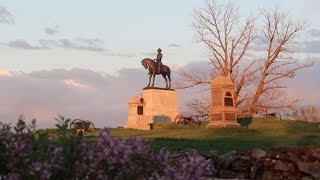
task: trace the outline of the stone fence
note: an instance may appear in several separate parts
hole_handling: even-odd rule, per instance
[[[208,161],[212,161],[217,170],[213,178],[232,179],[307,179],[320,179],[320,148],[316,148],[312,146],[308,146],[299,148],[279,147],[275,147],[266,152],[261,149],[254,149],[250,151],[243,152],[231,151],[225,154],[221,154],[216,151],[201,151],[199,152],[193,149],[185,150],[180,153],[196,153],[207,159]]]

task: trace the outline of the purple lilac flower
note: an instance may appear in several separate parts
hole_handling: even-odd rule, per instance
[[[48,162],[33,162],[32,165],[32,170],[39,178],[40,179],[49,179],[53,173],[55,171],[60,168],[61,168],[64,158],[63,157],[63,148],[61,147],[57,147],[53,149],[52,153],[52,157],[50,161]]]
[[[86,143],[83,138],[78,145],[77,143],[73,153],[77,155],[73,163],[73,168],[75,172],[74,177],[76,179],[166,179],[198,179],[207,173],[212,174],[214,171],[213,165],[200,156],[191,154],[186,154],[174,159],[170,158],[170,154],[168,150],[162,149],[158,151],[154,149],[147,143],[145,139],[139,138],[133,138],[128,140],[124,140],[116,137],[112,137],[108,129],[105,129],[98,134],[96,142],[92,143]],[[19,168],[25,167],[26,169],[30,169],[30,174],[35,176],[38,179],[50,179],[58,172],[60,168],[65,168],[65,160],[63,147],[53,147],[51,158],[43,162],[36,161],[35,159],[29,159],[32,153],[36,153],[32,147],[32,141],[22,134],[15,136],[8,135],[4,142],[9,158],[7,166],[10,171],[5,177],[9,179],[22,179],[24,175],[19,172]]]
[[[30,160],[28,156],[29,151],[31,151],[32,147],[31,143],[28,140],[25,136],[8,136],[4,143],[7,152],[9,156],[9,160],[7,166],[11,173],[15,174],[19,172],[20,168],[24,167],[28,167],[30,163]]]
[[[35,174],[38,175],[39,179],[43,180],[44,179],[49,179],[51,177],[52,173],[51,170],[52,172],[52,165],[46,162],[42,163],[38,162],[33,162],[32,165],[32,169]]]

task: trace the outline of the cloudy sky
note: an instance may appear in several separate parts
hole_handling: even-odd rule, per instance
[[[89,1],[79,0],[30,0],[26,1],[16,0],[0,0],[0,108],[0,120],[6,122],[14,122],[20,114],[24,114],[28,119],[37,118],[40,127],[53,127],[53,118],[59,114],[72,118],[92,119],[98,127],[109,126],[113,127],[121,126],[125,123],[127,114],[127,98],[137,95],[147,82],[146,72],[139,62],[145,57],[155,57],[157,48],[163,48],[163,62],[171,67],[174,71],[182,68],[198,66],[207,67],[207,61],[202,45],[194,43],[194,33],[191,26],[193,19],[191,15],[194,8],[203,7],[204,1],[200,0],[190,0],[186,1],[170,0],[157,1],[151,0],[139,0],[135,1],[123,0],[114,1],[110,0],[93,0]],[[256,12],[261,8],[273,7],[277,5],[282,9],[290,12],[294,18],[310,20],[311,25],[304,35],[305,39],[301,40],[298,56],[315,60],[317,65],[309,69],[301,71],[294,80],[289,81],[289,93],[302,99],[305,104],[319,105],[320,73],[319,59],[320,55],[320,14],[318,10],[320,6],[320,1],[316,0],[243,0],[235,2],[243,13],[251,11]],[[178,91],[180,107],[182,109],[185,98],[189,92]],[[158,84],[164,83],[158,78]]]

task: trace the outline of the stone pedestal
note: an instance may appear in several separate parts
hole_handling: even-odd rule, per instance
[[[176,116],[179,114],[178,109],[178,102],[177,98],[176,91],[171,89],[151,88],[146,88],[142,90],[141,95],[129,99],[128,103],[129,109],[128,120],[124,127],[129,128],[147,130],[151,129],[149,124],[156,122],[170,122],[174,121]]]
[[[215,78],[214,78],[211,83],[211,95],[212,93],[211,102],[210,123],[205,127],[210,128],[214,128],[235,127],[240,127],[240,126],[236,121],[236,112],[234,98],[234,86],[230,78],[229,78],[225,76],[219,76]]]

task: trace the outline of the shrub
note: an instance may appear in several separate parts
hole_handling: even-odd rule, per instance
[[[206,174],[212,174],[214,171],[212,164],[201,157],[195,155],[187,154],[177,158],[170,158],[173,156],[165,149],[157,150],[153,149],[145,139],[138,138],[134,138],[126,140],[119,138],[110,136],[109,129],[104,129],[100,131],[96,141],[87,143],[85,137],[67,129],[70,120],[60,116],[58,120],[56,136],[49,135],[46,131],[35,131],[35,119],[28,127],[21,115],[17,124],[13,129],[8,125],[4,125],[0,130],[0,179],[197,179]]]
[[[252,123],[252,119],[254,118],[251,117],[240,117],[236,119],[238,120],[237,121],[241,126],[242,127],[247,127]]]

